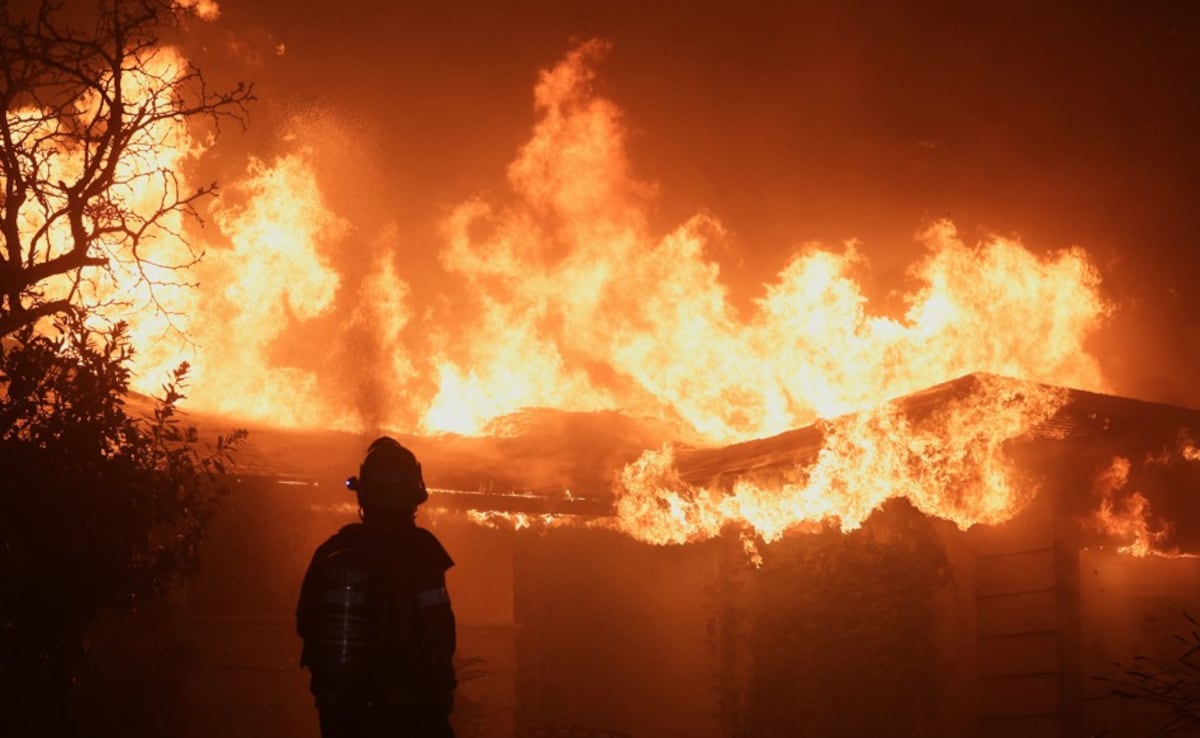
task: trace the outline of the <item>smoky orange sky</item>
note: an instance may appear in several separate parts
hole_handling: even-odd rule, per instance
[[[1112,313],[1088,340],[1109,389],[1121,394],[1200,408],[1200,300],[1197,296],[1200,170],[1200,11],[1177,3],[817,3],[551,2],[422,4],[225,2],[218,20],[190,28],[185,46],[215,80],[249,78],[260,96],[247,133],[228,131],[201,165],[225,186],[221,209],[246,200],[247,156],[270,162],[304,151],[331,221],[316,247],[349,282],[377,270],[370,255],[389,250],[405,287],[406,330],[419,330],[423,315],[454,322],[463,276],[446,266],[447,222],[464,203],[480,202],[499,212],[514,202],[511,167],[541,119],[533,94],[540,75],[590,39],[605,44],[588,89],[615,106],[631,182],[648,232],[663,237],[698,215],[716,222],[722,234],[705,245],[735,308],[745,312],[803,244],[857,241],[854,271],[873,315],[900,315],[910,269],[924,251],[918,234],[940,219],[951,219],[965,243],[1000,235],[1043,255],[1078,244],[1098,269]],[[388,394],[358,377],[358,367],[390,351],[371,337],[372,327],[324,341],[331,315],[297,315],[290,307],[279,320],[311,323],[303,339],[270,340],[263,354],[283,366],[339,365],[345,393]],[[593,380],[608,369],[589,367]]]

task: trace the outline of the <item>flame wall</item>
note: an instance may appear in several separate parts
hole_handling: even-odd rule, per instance
[[[862,244],[796,246],[749,298],[735,296],[721,274],[729,237],[717,214],[701,212],[662,232],[651,226],[657,186],[638,178],[629,152],[627,123],[617,103],[598,92],[597,66],[609,47],[596,40],[579,44],[556,64],[540,72],[534,91],[536,125],[507,168],[507,195],[446,204],[427,240],[413,238],[420,229],[375,212],[354,221],[336,205],[369,193],[380,175],[335,115],[296,116],[279,156],[252,160],[241,180],[228,184],[213,212],[213,226],[197,236],[207,245],[198,293],[184,297],[195,345],[168,345],[146,325],[143,343],[191,352],[197,369],[191,399],[196,407],[284,425],[483,433],[491,420],[531,405],[578,410],[613,409],[672,420],[682,436],[716,443],[758,437],[874,404],[975,370],[1056,384],[1103,390],[1105,383],[1087,343],[1106,313],[1097,269],[1081,248],[1038,254],[1011,238],[992,236],[971,244],[944,218],[922,225],[916,237],[925,255],[912,264],[890,310],[874,309],[860,278],[869,267]],[[138,376],[152,388],[175,352],[145,355]],[[343,153],[368,165],[353,173],[328,163]]]

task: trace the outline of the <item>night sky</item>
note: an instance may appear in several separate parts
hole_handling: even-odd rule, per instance
[[[715,255],[736,298],[748,302],[800,244],[858,239],[868,262],[862,273],[874,310],[884,312],[921,249],[912,236],[932,219],[949,216],[969,242],[991,233],[1017,237],[1038,253],[1080,244],[1099,266],[1114,314],[1094,340],[1107,380],[1117,393],[1200,408],[1200,299],[1193,286],[1200,272],[1200,206],[1200,4],[1163,2],[815,3],[578,2],[328,3],[265,3],[225,0],[219,21],[191,29],[191,40],[207,47],[197,60],[217,81],[239,77],[255,81],[259,98],[248,132],[229,131],[213,159],[221,180],[239,177],[247,152],[266,157],[285,149],[297,119],[337,132],[318,160],[332,207],[356,224],[386,219],[401,223],[411,256],[405,277],[420,285],[420,272],[436,270],[437,215],[475,195],[502,202],[507,192],[505,169],[534,125],[532,90],[538,71],[553,65],[581,40],[605,38],[612,49],[599,68],[599,92],[622,107],[632,161],[637,177],[655,184],[651,225],[665,233],[697,212],[710,212],[730,230],[728,249]]]

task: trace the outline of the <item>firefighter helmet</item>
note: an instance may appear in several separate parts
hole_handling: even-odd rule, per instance
[[[383,436],[372,442],[362,463],[358,477],[347,480],[347,486],[357,491],[360,505],[364,510],[414,508],[427,500],[428,494],[422,478],[421,467],[414,454],[391,437]]]

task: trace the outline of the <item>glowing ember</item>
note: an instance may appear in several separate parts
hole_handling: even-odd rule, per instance
[[[1197,446],[1189,441],[1184,440],[1181,444],[1180,451],[1182,457],[1187,461],[1200,462],[1200,447]]]
[[[468,519],[477,525],[500,530],[546,530],[552,528],[573,526],[596,527],[595,522],[573,516],[547,513],[539,514],[514,512],[468,510],[466,514]]]
[[[211,21],[217,19],[220,15],[220,9],[218,3],[213,0],[176,0],[176,5],[181,8],[189,9],[196,13],[201,19]]]

